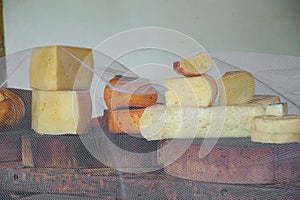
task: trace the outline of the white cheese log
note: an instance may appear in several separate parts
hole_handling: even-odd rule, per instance
[[[169,138],[201,138],[208,137],[212,138],[223,137],[249,137],[254,116],[264,115],[265,111],[261,105],[251,105],[229,106],[216,106],[207,108],[193,107],[173,107],[161,105],[155,105],[150,107],[146,108],[140,120],[140,130],[142,135],[148,140],[157,140]]]
[[[30,65],[30,87],[35,89],[44,90],[89,90],[91,85],[93,74],[93,58],[91,49],[69,47],[59,46],[50,46],[46,47],[36,48],[32,50],[31,62]]]
[[[90,95],[88,91],[50,91],[32,90],[32,127],[37,133],[58,135],[65,134],[74,134],[87,133],[89,130],[92,111],[92,104]]]
[[[231,72],[227,72],[218,80],[219,92],[219,104],[222,105],[236,105],[248,103],[251,99],[253,99],[255,88],[255,84],[254,77],[249,72],[243,71],[233,71]]]
[[[165,80],[165,86],[167,89],[165,96],[166,100],[166,106],[192,106],[207,107],[211,106],[214,102],[216,98],[217,94],[217,88],[215,80],[211,77],[207,75],[201,75],[203,76],[190,77],[170,78]]]

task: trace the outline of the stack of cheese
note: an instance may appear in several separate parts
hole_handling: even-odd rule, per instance
[[[49,47],[45,47],[33,49],[31,58],[30,69],[30,85],[32,89],[32,127],[37,133],[46,134],[53,134],[57,135],[64,134],[74,134],[87,133],[89,130],[92,111],[92,105],[89,91],[93,75],[93,58],[91,49],[57,46],[51,46]]]
[[[150,82],[144,79],[140,79],[135,77],[128,77],[120,75],[116,75],[116,76],[112,78],[106,86],[104,90],[104,97],[108,110],[104,110],[104,118],[106,119],[107,123],[106,127],[110,133],[123,133],[136,134],[140,133],[139,126],[139,121],[145,109],[145,107],[150,106],[156,103],[158,96],[157,92],[155,88],[151,86]]]
[[[146,108],[140,120],[140,127],[141,133],[147,140],[156,140],[168,138],[198,138],[211,137],[215,138],[220,137],[249,137],[251,134],[252,124],[256,116],[269,115],[285,115],[287,111],[286,104],[272,105],[280,102],[279,97],[267,95],[254,95],[255,89],[255,83],[254,78],[249,72],[243,71],[226,72],[218,81],[218,88],[215,80],[211,76],[204,74],[212,67],[212,62],[209,56],[205,53],[201,53],[194,57],[174,63],[174,70],[186,77],[165,79],[166,93],[166,105],[156,105]],[[216,98],[219,89],[219,106],[212,106]]]

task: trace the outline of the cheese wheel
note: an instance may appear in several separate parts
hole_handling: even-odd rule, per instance
[[[150,106],[156,103],[158,96],[156,89],[152,87],[150,83],[145,81],[141,82],[134,83],[138,78],[117,75],[110,80],[108,86],[107,84],[104,90],[104,99],[108,109],[126,108],[131,107],[145,107]],[[133,92],[126,92],[118,91],[117,89],[125,85],[128,86],[128,89]]]
[[[259,132],[272,133],[300,133],[300,116],[298,115],[288,115],[279,117],[277,116],[271,116],[265,115],[263,116],[258,116],[254,118],[253,123],[253,129],[259,131]]]
[[[263,115],[265,111],[262,106],[258,105],[223,106],[215,106],[207,108],[195,107],[179,107],[159,105],[156,105],[146,108],[140,120],[140,129],[142,136],[149,140],[157,140],[171,138],[199,138],[238,137],[249,137],[253,119],[256,116]]]
[[[178,73],[184,76],[190,77],[191,76],[197,76],[205,73],[210,70],[210,69],[212,65],[212,61],[208,54],[204,52],[190,58],[179,61],[173,63],[173,69]]]
[[[285,103],[282,103],[270,104],[266,106],[266,110],[265,115],[282,116],[284,116],[288,114],[288,105],[285,101]]]
[[[300,133],[271,133],[263,132],[255,130],[252,130],[251,133],[251,141],[256,142],[264,143],[279,144],[291,143],[296,142],[300,142]]]
[[[254,95],[252,99],[247,103],[252,104],[259,104],[263,106],[265,108],[268,106],[266,105],[280,103],[280,98],[278,96],[270,95]]]
[[[222,105],[236,105],[248,103],[251,99],[253,99],[255,88],[255,83],[254,78],[251,73],[244,71],[230,71],[232,72],[227,72],[218,80],[219,92],[219,104]]]
[[[139,109],[134,109],[114,110],[110,110],[107,112],[103,112],[108,115],[108,131],[111,133],[128,133],[135,134],[140,133],[139,126],[139,121],[144,111],[144,107]]]
[[[209,107],[213,104],[216,98],[217,94],[217,88],[216,83],[214,79],[208,75],[204,75],[200,76],[190,77],[170,78],[165,80],[165,86],[167,90],[165,94],[166,102],[166,106],[190,106]]]

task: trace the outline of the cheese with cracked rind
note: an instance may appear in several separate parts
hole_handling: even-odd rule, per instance
[[[36,48],[32,50],[31,60],[30,67],[30,87],[35,89],[44,90],[89,90],[90,88],[93,76],[93,57],[91,49],[70,47],[62,46],[50,46],[46,47]]]
[[[32,127],[37,133],[46,134],[58,135],[65,134],[74,134],[87,133],[89,130],[92,111],[92,104],[90,95],[89,91],[50,91],[32,90]]]
[[[266,110],[265,115],[282,116],[284,116],[288,114],[288,104],[285,102],[283,103],[270,104],[266,106]]]
[[[273,95],[254,95],[252,99],[247,103],[252,104],[259,104],[263,106],[265,108],[268,106],[266,105],[280,103],[280,97]]]
[[[166,102],[166,106],[190,106],[209,107],[213,104],[216,98],[217,94],[217,88],[216,83],[214,79],[208,75],[203,75],[201,76],[191,77],[169,78],[165,80],[165,86],[167,90],[165,94]]]
[[[161,105],[156,105],[146,108],[140,120],[140,130],[142,135],[148,140],[157,140],[169,138],[203,138],[208,137],[212,138],[225,137],[249,137],[252,125],[252,121],[255,116],[264,115],[265,111],[261,105],[250,105],[228,106],[216,106],[207,108],[193,107],[173,107]]]

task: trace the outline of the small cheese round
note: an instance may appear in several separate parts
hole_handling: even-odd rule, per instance
[[[268,133],[255,130],[252,130],[251,133],[251,140],[254,142],[266,143],[277,144],[291,143],[296,142],[300,142],[300,133]]]

